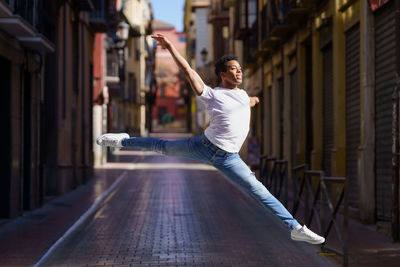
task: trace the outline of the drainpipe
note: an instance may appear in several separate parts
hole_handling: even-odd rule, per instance
[[[399,143],[399,102],[400,76],[400,46],[399,48],[400,40],[400,1],[395,1],[396,44],[396,85],[393,91],[393,106],[392,113],[393,111],[392,134],[392,141],[393,139],[392,148],[392,190],[392,237],[394,241],[399,241],[399,160],[399,152],[400,148]]]

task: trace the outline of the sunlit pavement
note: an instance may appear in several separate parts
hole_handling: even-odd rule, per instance
[[[281,222],[253,199],[237,188],[210,166],[179,158],[168,157],[147,152],[129,151],[119,151],[115,157],[122,163],[116,162],[107,164],[107,169],[125,169],[126,173],[118,186],[103,203],[101,207],[55,249],[43,263],[43,266],[92,266],[96,265],[117,266],[293,266],[330,266],[330,262],[318,253],[318,249],[312,245],[291,241],[289,232]]]

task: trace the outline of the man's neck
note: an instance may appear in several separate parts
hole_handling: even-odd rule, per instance
[[[221,87],[234,90],[238,89],[237,85],[233,84],[222,83]]]

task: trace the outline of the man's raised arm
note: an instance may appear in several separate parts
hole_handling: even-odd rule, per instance
[[[180,69],[185,73],[186,77],[191,85],[192,88],[197,95],[201,95],[204,87],[204,83],[200,76],[199,76],[197,72],[192,69],[189,64],[186,60],[176,49],[172,44],[166,37],[161,34],[156,34],[151,36],[154,39],[158,42],[158,45],[160,45],[164,48],[168,50],[177,64]]]

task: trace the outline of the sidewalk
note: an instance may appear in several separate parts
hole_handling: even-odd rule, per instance
[[[114,181],[123,171],[118,169],[96,169],[94,177],[85,185],[80,186],[75,190],[52,200],[39,209],[26,213],[22,216],[2,223],[0,227],[0,266],[31,266],[37,262],[40,258],[68,229],[91,206],[111,185]]]
[[[353,219],[349,219],[348,232],[348,245],[349,257],[348,255],[349,266],[376,266],[395,267],[400,266],[400,243],[398,242],[394,243],[391,238],[378,232],[375,225],[364,225]],[[341,250],[338,245],[340,243],[334,238],[328,238],[327,242],[331,242],[331,246],[339,250]],[[332,261],[338,265],[342,264],[342,257],[338,256],[328,256]],[[330,231],[334,232],[334,228]]]

